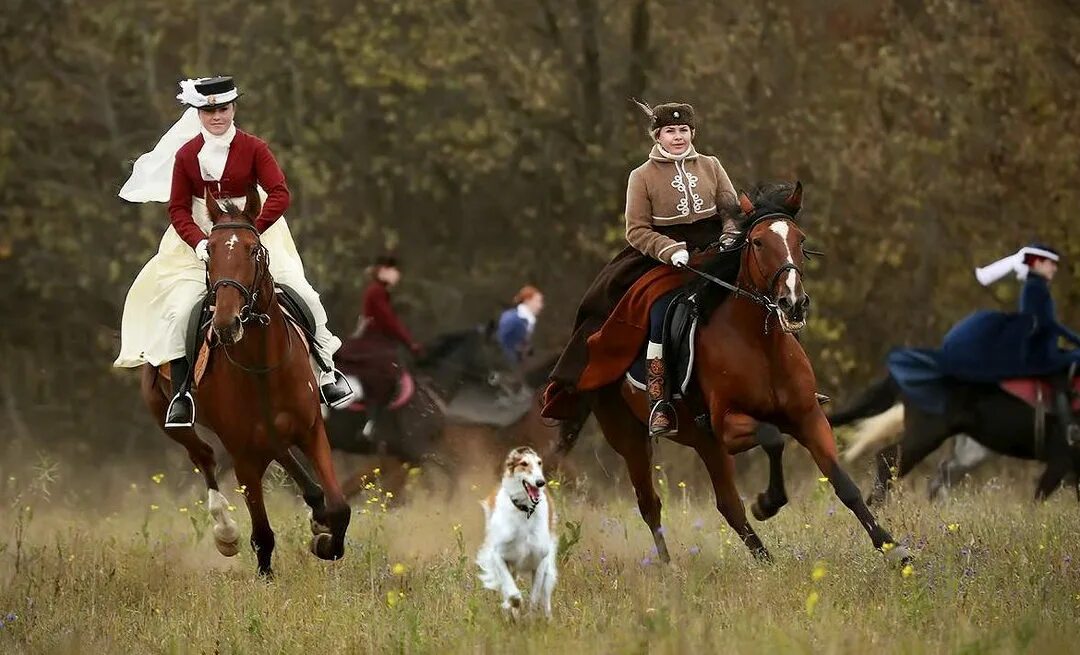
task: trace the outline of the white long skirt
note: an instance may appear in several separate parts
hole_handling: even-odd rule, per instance
[[[163,236],[157,253],[143,268],[128,291],[122,316],[120,352],[113,365],[117,367],[137,367],[144,363],[156,365],[184,356],[187,325],[192,310],[206,293],[206,265],[195,256],[194,251],[170,225]],[[341,345],[341,341],[326,328],[327,316],[318,294],[306,280],[302,263],[285,219],[281,217],[260,236],[261,242],[269,250],[270,272],[276,283],[287,285],[299,294],[313,313],[316,323],[316,345],[328,362]],[[204,199],[193,198],[193,216],[197,225],[208,235],[211,225]],[[234,198],[232,202],[243,208],[245,198]]]

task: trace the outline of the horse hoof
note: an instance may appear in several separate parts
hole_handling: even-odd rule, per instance
[[[335,552],[333,544],[334,540],[332,535],[327,533],[320,533],[314,535],[310,543],[310,551],[317,557],[324,560],[335,560],[340,559],[341,553]]]
[[[266,569],[260,568],[258,574],[259,578],[268,583],[273,581],[275,575],[271,567],[264,568]]]
[[[239,540],[237,540],[230,542],[215,539],[215,545],[220,554],[226,557],[233,557],[237,555],[239,551]]]
[[[312,518],[310,521],[310,528],[313,535],[327,534],[331,534],[331,529],[327,526],[319,522]]]
[[[898,545],[885,551],[885,558],[887,563],[898,566],[904,566],[910,564],[914,561],[914,557],[908,548],[902,545]]]

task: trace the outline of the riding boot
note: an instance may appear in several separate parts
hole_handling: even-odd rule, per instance
[[[1068,375],[1056,377],[1054,381],[1055,409],[1058,416],[1058,423],[1061,427],[1061,431],[1066,443],[1072,448],[1080,443],[1080,428],[1077,424],[1072,409],[1072,401],[1071,380]]]
[[[666,395],[666,381],[664,360],[660,356],[647,359],[646,387],[650,406],[650,413],[648,419],[649,436],[653,438],[668,437],[675,435],[678,430],[676,413],[672,404]]]
[[[166,413],[164,427],[168,428],[185,427],[193,427],[195,419],[195,402],[189,390],[190,367],[186,357],[180,357],[170,362],[170,372],[172,380],[173,396],[167,408]]]

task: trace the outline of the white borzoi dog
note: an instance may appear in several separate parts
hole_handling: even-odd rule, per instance
[[[505,462],[501,484],[482,503],[486,521],[486,535],[476,561],[480,568],[479,578],[487,589],[499,591],[502,596],[502,608],[518,618],[523,600],[514,577],[527,571],[532,573],[531,608],[542,607],[546,617],[551,618],[551,596],[556,580],[557,541],[554,532],[555,512],[546,489],[541,458],[532,448],[520,447],[510,452]]]

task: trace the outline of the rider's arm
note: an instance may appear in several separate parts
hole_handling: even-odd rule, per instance
[[[737,205],[737,193],[729,176],[726,172],[716,156],[709,157],[715,164],[718,170],[717,175],[717,182],[715,204],[716,204],[717,212],[722,214],[729,210],[734,209]]]
[[[634,169],[630,175],[627,188],[627,196],[625,216],[626,220],[626,239],[633,247],[644,254],[669,264],[671,255],[680,249],[686,249],[686,242],[678,242],[653,230],[652,207],[642,169]]]
[[[1035,317],[1035,330],[1049,330],[1057,336],[1063,337],[1075,345],[1080,347],[1080,335],[1058,322],[1052,298],[1047,283],[1039,279],[1033,278],[1024,283],[1020,299],[1020,312]]]
[[[174,164],[172,182],[168,211],[171,223],[181,239],[194,249],[206,236],[194,221],[192,213],[192,200],[194,191],[189,178],[185,172],[178,152]]]
[[[257,139],[254,160],[256,177],[259,185],[263,188],[267,195],[256,223],[256,227],[260,233],[266,230],[287,211],[290,203],[290,194],[283,172],[275,159],[266,143]]]
[[[528,339],[528,333],[526,325],[523,321],[517,319],[516,313],[511,315],[508,310],[500,319],[497,336],[504,353],[513,361],[520,361],[524,356]]]
[[[386,333],[398,340],[407,347],[412,348],[415,344],[409,332],[393,310],[387,290],[380,284],[375,284],[373,289],[369,293],[365,306],[365,314]]]

